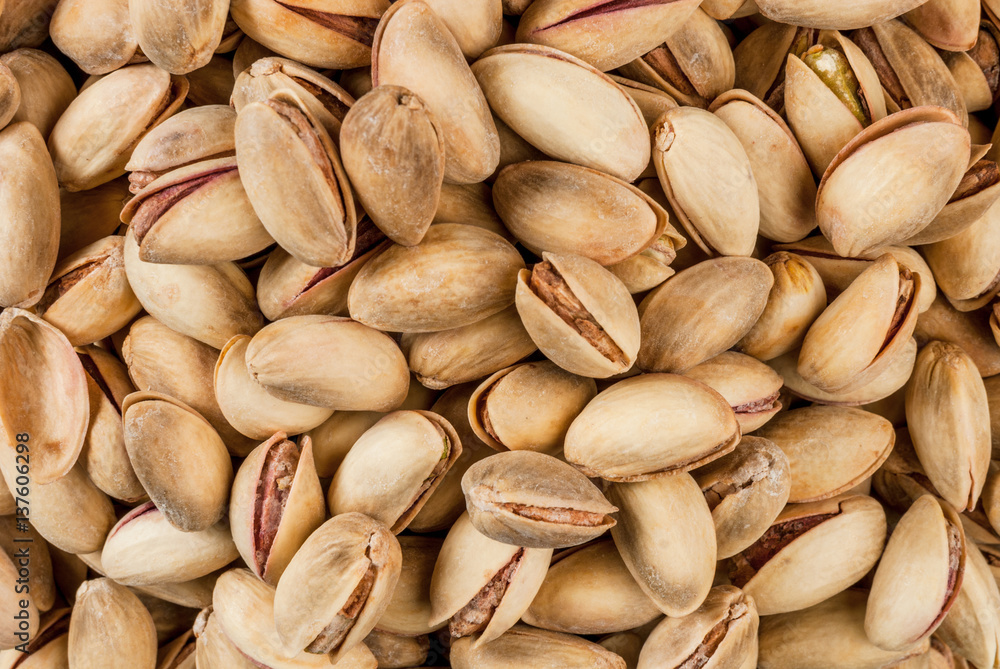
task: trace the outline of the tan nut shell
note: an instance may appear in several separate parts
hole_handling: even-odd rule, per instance
[[[153,667],[156,661],[157,647],[156,631],[152,616],[136,595],[123,586],[106,577],[84,582],[78,590],[69,625],[68,642],[68,661],[75,667],[105,667],[109,669],[134,669],[138,667]]]
[[[782,378],[765,364],[749,356],[732,351],[726,351],[686,371],[684,375],[708,386],[721,394],[733,408],[743,434],[753,432],[772,419],[782,409],[782,403],[777,398],[783,384]]]
[[[129,17],[141,52],[155,65],[173,74],[185,74],[206,66],[222,40],[224,28],[228,18],[229,0],[186,0],[182,2],[165,4],[154,0],[129,0]]]
[[[445,24],[458,42],[463,53],[470,61],[478,58],[480,54],[498,43],[505,28],[503,20],[503,0],[425,0],[426,3]]]
[[[909,246],[940,242],[960,234],[987,215],[996,216],[992,206],[1000,199],[1000,181],[988,185],[970,195],[956,199],[957,192],[928,226],[903,243]],[[977,155],[973,152],[973,159]]]
[[[983,377],[1000,374],[1000,349],[994,336],[991,336],[989,324],[990,316],[983,312],[960,312],[950,305],[943,295],[939,295],[928,310],[921,314],[914,335],[920,345],[936,339],[957,344],[970,356]]]
[[[144,62],[146,58],[137,52],[138,43],[133,30],[129,14],[128,0],[60,0],[55,6],[49,27],[51,38],[58,49],[69,57],[87,74],[105,74],[123,67],[132,62]]]
[[[377,622],[377,629],[394,634],[407,635],[427,634],[445,625],[445,622],[433,627],[429,623],[431,610],[430,593],[430,584],[434,566],[443,543],[442,539],[412,535],[397,536],[401,551],[402,565],[398,580],[387,608]]]
[[[940,289],[956,309],[967,312],[989,304],[1000,289],[996,280],[1000,267],[1000,245],[996,241],[1000,232],[1000,205],[994,205],[967,228],[946,240],[924,246],[922,250]]]
[[[578,636],[536,629],[527,625],[518,624],[496,639],[495,643],[483,644],[477,639],[464,638],[453,641],[451,659],[453,669],[505,669],[516,665],[527,657],[540,666],[559,667],[584,666],[596,669],[625,669],[626,663],[620,656]]]
[[[894,18],[922,4],[925,0],[851,0],[840,3],[835,7],[822,0],[757,0],[757,5],[764,16],[776,22],[799,26],[840,30],[849,30],[865,27]]]
[[[967,0],[929,0],[907,13],[905,18],[929,43],[938,48],[953,52],[967,51],[975,46],[981,13],[981,6]]]
[[[76,96],[76,86],[66,69],[53,57],[44,51],[24,48],[0,56],[0,63],[8,68],[19,85],[20,93],[20,104],[13,111],[11,122],[27,121],[35,125],[44,139],[47,139],[57,120]]]
[[[171,117],[147,133],[134,149],[125,168],[131,172],[148,172],[157,176],[175,168],[202,160],[234,155],[235,151],[234,129],[237,115],[229,105],[205,105],[184,110]]]
[[[962,585],[951,609],[936,634],[939,638],[953,648],[955,653],[965,657],[976,666],[995,666],[998,656],[998,646],[1000,642],[1000,631],[997,627],[995,612],[1000,604],[1000,592],[990,566],[980,548],[970,541],[967,546],[966,567]]]

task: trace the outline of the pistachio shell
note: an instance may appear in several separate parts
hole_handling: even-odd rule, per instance
[[[840,30],[847,30],[865,27],[896,17],[922,4],[925,0],[853,0],[838,5],[834,7],[820,0],[757,0],[757,5],[764,16],[774,21],[791,25]]]
[[[40,50],[23,48],[0,56],[0,65],[6,66],[19,86],[19,105],[14,106],[11,122],[25,121],[34,124],[38,128],[42,138],[46,140],[59,117],[65,110],[76,95],[76,86],[66,69],[52,56]]]
[[[121,224],[119,218],[122,207],[129,197],[128,182],[126,178],[120,178],[86,191],[72,192],[65,190],[59,190],[61,226],[59,249],[59,257],[64,258],[92,243],[117,232]]]
[[[487,229],[509,239],[510,234],[506,229],[503,222],[494,210],[492,189],[487,183],[473,184],[447,184],[442,184],[441,194],[432,224],[445,223],[461,223]]]
[[[941,290],[954,307],[962,311],[970,311],[989,303],[1000,289],[997,275],[1000,270],[1000,246],[994,241],[1000,228],[1000,206],[993,206],[986,213],[964,230],[946,240],[924,246],[922,250]]]
[[[144,55],[157,66],[174,74],[185,74],[206,66],[220,44],[228,15],[229,3],[225,0],[188,0],[182,3],[163,4],[155,0],[129,0],[129,15],[138,45]]]
[[[145,58],[138,50],[138,42],[133,31],[129,13],[128,0],[60,0],[51,16],[50,35],[57,48],[72,59],[87,74],[106,74],[134,62],[144,62]]]
[[[1000,374],[1000,348],[994,338],[990,336],[988,323],[990,315],[981,311],[977,312],[961,312],[952,307],[943,296],[938,296],[927,311],[921,314],[914,334],[919,346],[933,340],[939,340],[954,343],[962,348],[970,357],[983,377]]]
[[[501,36],[503,24],[503,4],[501,0],[425,0],[426,3],[445,24],[458,42],[463,53],[467,59],[473,60],[488,49],[496,45]]]
[[[400,574],[389,603],[376,625],[377,629],[395,634],[427,634],[444,625],[432,626],[428,623],[431,611],[430,586],[434,566],[443,543],[443,539],[408,535],[396,537],[400,545],[402,564]]]
[[[980,6],[967,0],[929,0],[906,13],[905,18],[932,46],[949,51],[967,51],[976,44],[980,17]]]
[[[970,664],[978,666],[995,666],[998,655],[998,631],[995,612],[1000,604],[1000,595],[997,584],[990,571],[990,566],[979,548],[973,543],[966,544],[967,552],[964,577],[957,597],[937,633],[941,640],[954,649],[955,653],[968,658]]]
[[[17,111],[21,103],[21,93],[18,81],[7,65],[0,62],[0,128],[5,127],[12,119]]]
[[[155,627],[149,612],[137,597],[123,586],[105,577],[85,582],[78,590],[69,626],[68,641],[68,658],[72,667],[93,667],[102,666],[111,669],[151,668],[155,666],[157,648]]]
[[[525,658],[530,657],[535,666],[548,667],[587,666],[596,669],[625,669],[626,665],[622,658],[596,644],[576,636],[536,629],[519,623],[497,639],[495,643],[485,644],[479,643],[477,639],[457,639],[452,646],[451,660],[453,669],[498,669],[514,666]]]
[[[721,394],[733,408],[743,434],[753,432],[773,418],[783,407],[778,398],[783,382],[781,377],[760,361],[739,353],[727,351],[687,370],[684,375],[708,386]]]
[[[949,202],[929,225],[904,243],[908,245],[931,244],[943,241],[960,234],[987,215],[993,216],[993,206],[1000,197],[1000,169],[992,160],[977,160],[967,171]]]

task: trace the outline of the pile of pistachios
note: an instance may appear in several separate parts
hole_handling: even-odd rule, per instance
[[[0,0],[0,669],[882,669],[1000,669],[1000,0]]]

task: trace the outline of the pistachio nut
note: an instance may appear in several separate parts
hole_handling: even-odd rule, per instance
[[[5,269],[0,275],[0,305],[6,307],[34,305],[41,298],[47,281],[55,265],[59,246],[59,197],[55,174],[42,137],[34,126],[26,122],[11,124],[0,131],[0,161],[8,167],[0,178],[0,263]]]
[[[68,638],[68,667],[106,667],[110,669],[155,668],[157,651],[156,633],[152,617],[138,597],[122,585],[108,578],[100,578],[87,581],[78,589],[69,623]]]
[[[40,613],[52,608],[55,593],[51,567],[44,541],[37,533],[19,530],[15,538],[13,523],[9,530],[5,529],[0,535],[0,582],[21,597],[9,597],[0,607],[7,620],[0,628],[0,649],[23,648],[24,644],[37,636],[40,623]],[[33,575],[27,567],[37,565],[45,570],[45,574]],[[43,547],[37,554],[30,544],[36,542]]]
[[[785,102],[786,66],[789,55],[798,56],[816,44],[819,32],[815,29],[780,23],[767,22],[750,32],[733,50],[736,74],[735,87],[746,91],[763,101],[780,114],[784,109]]]
[[[554,455],[560,451],[569,425],[597,393],[596,385],[592,379],[568,373],[550,361],[524,363],[501,370],[490,376],[477,387],[469,401],[468,420],[477,437],[497,451],[518,450],[536,451]]]
[[[745,436],[731,453],[695,471],[694,476],[704,495],[712,514],[717,542],[717,555],[720,560],[731,557],[747,548],[761,537],[785,506],[792,486],[788,456],[772,441],[758,436]]]
[[[432,333],[404,333],[400,343],[409,365],[419,382],[429,388],[440,389],[480,379],[516,363],[536,351],[537,347],[524,327],[514,304],[504,310],[469,325]]]
[[[455,669],[499,669],[512,666],[528,657],[538,666],[564,667],[573,666],[584,666],[596,669],[625,669],[626,663],[620,656],[578,636],[536,629],[527,625],[516,624],[492,643],[484,644],[475,638],[460,638],[453,642],[451,652],[451,666]]]
[[[124,174],[130,153],[146,132],[160,124],[180,107],[186,97],[189,85],[184,77],[174,76],[150,64],[127,66],[115,71],[81,91],[60,117],[49,136],[48,146],[60,185],[70,191],[88,190]]]
[[[674,475],[632,483],[609,483],[605,489],[606,499],[618,507],[617,524],[612,527],[612,536],[624,562],[640,587],[662,612],[671,617],[681,617],[693,612],[701,606],[712,587],[717,553],[714,523],[707,502],[698,485],[689,474],[681,472]]]
[[[1000,205],[994,205],[970,226],[950,238],[922,247],[923,254],[932,270],[938,286],[955,308],[961,311],[971,311],[986,305],[1000,292],[1000,247],[994,241],[1000,229]]]
[[[944,241],[965,231],[988,215],[995,216],[993,206],[1000,197],[1000,167],[993,160],[981,159],[975,161],[966,172],[948,203],[928,226],[905,242],[907,245],[930,244]]]
[[[59,190],[61,226],[59,245],[59,257],[63,258],[107,236],[116,234],[120,227],[120,213],[129,196],[128,181],[124,178],[120,178],[86,191],[70,192],[66,190]]]
[[[397,536],[401,551],[401,568],[396,586],[388,605],[376,624],[377,630],[399,635],[413,635],[428,634],[445,625],[432,626],[428,623],[431,613],[430,584],[434,566],[444,540],[436,538],[408,535]]]
[[[124,261],[127,278],[137,298],[147,312],[172,329],[215,348],[220,348],[236,334],[252,335],[260,329],[263,319],[256,306],[253,286],[242,271],[233,263],[221,263],[213,265],[179,265],[145,262],[139,257],[140,251],[134,228],[130,228],[125,236]]]
[[[59,117],[65,110],[76,95],[76,86],[66,69],[52,56],[40,50],[24,48],[0,56],[0,65],[7,67],[19,91],[19,104],[14,104],[10,111],[13,115],[9,122],[27,121],[35,125],[45,141]],[[0,100],[5,99],[4,95],[0,93]],[[0,102],[0,109],[5,105]],[[0,127],[7,125],[0,122]]]
[[[464,56],[471,61],[477,58],[486,50],[496,45],[500,39],[503,28],[503,2],[498,0],[424,0],[447,27],[458,43]]]
[[[690,0],[663,0],[639,3],[612,0],[593,5],[583,1],[563,2],[556,0],[535,0],[521,16],[516,36],[516,42],[539,44],[561,50],[583,60],[602,71],[618,68],[651,51],[669,37],[684,29],[693,13],[697,12],[698,3]]]
[[[685,377],[669,374],[646,374],[618,382],[597,395],[571,424],[564,445],[566,460],[588,475],[614,481],[636,481],[676,474],[704,465],[732,451],[740,439],[739,424],[731,407],[721,395],[704,384]]]
[[[580,255],[591,259],[602,265],[610,265],[624,261],[653,246],[662,235],[683,246],[683,240],[670,225],[665,209],[639,189],[616,178],[589,168],[565,163],[532,160],[507,166],[499,174],[493,188],[493,203],[505,226],[526,247],[538,254],[545,252]]]
[[[974,45],[970,50],[954,52],[941,52],[941,56],[955,81],[969,112],[982,111],[990,107],[997,94],[999,81],[994,73],[1000,57],[997,47],[995,32],[998,29],[989,22],[984,22],[976,35],[973,31],[973,36],[976,40]],[[970,129],[978,128],[978,119],[970,114]]]
[[[66,337],[56,328],[32,313],[16,308],[9,308],[0,313],[0,422],[4,428],[6,445],[3,459],[9,458],[12,465],[20,443],[30,441],[30,476],[33,489],[51,483],[68,474],[76,462],[83,446],[90,417],[90,407],[86,377],[82,364]],[[37,409],[40,407],[58,407],[58,411]]]
[[[238,114],[235,129],[237,162],[240,169],[240,178],[255,212],[268,232],[282,247],[301,261],[317,267],[334,266],[345,263],[354,252],[357,218],[353,197],[337,152],[329,135],[309,111],[302,99],[288,88],[272,92],[267,100],[246,105]]]
[[[146,62],[146,58],[138,48],[138,43],[131,22],[128,0],[59,0],[58,4],[53,3],[55,10],[51,13],[50,36],[56,47],[70,58],[87,74],[97,75],[109,73],[130,64]]]
[[[458,42],[449,30],[445,21],[438,17],[430,6],[420,0],[407,0],[393,4],[384,14],[375,33],[371,60],[373,85],[377,87],[387,84],[402,87],[412,92],[424,103],[432,118],[437,121],[444,146],[444,179],[454,183],[475,183],[483,180],[493,172],[499,161],[500,143],[484,93],[477,84]]]
[[[757,0],[757,6],[762,14],[773,21],[792,25],[839,30],[848,30],[867,26],[886,21],[902,14],[922,4],[925,0],[875,0],[864,2],[852,2],[848,4],[833,7],[819,0]]]
[[[737,350],[763,361],[767,361],[795,350],[801,343],[809,327],[825,308],[827,301],[823,279],[806,257],[791,253],[780,251],[766,257],[763,261],[772,274],[773,280],[764,310],[751,328],[736,345]]]
[[[662,614],[635,581],[611,540],[602,540],[556,554],[540,589],[522,618],[528,624],[548,630],[576,634],[605,634],[639,627],[659,618]]]
[[[123,585],[141,585],[179,582],[203,576],[232,562],[239,554],[233,542],[228,520],[223,520],[204,530],[192,532],[180,531],[168,522],[166,517],[151,501],[137,507],[121,518],[108,535],[102,550],[101,563],[108,577]]]
[[[501,170],[509,165],[530,160],[545,160],[550,158],[523,138],[495,114],[493,114],[493,121],[496,127],[500,143],[500,159],[496,169],[487,180],[494,181]]]
[[[192,630],[197,638],[196,645],[196,666],[209,667],[230,667],[234,669],[253,669],[258,666],[246,655],[241,652],[226,635],[218,622],[218,616],[214,615],[213,607],[209,606],[200,611]]]
[[[886,517],[882,506],[873,498],[862,495],[844,495],[820,501],[789,505],[778,516],[774,522],[754,544],[732,558],[729,573],[732,583],[754,598],[761,616],[766,616],[805,609],[831,597],[856,583],[874,566],[882,552],[886,537]]]
[[[642,338],[638,359],[638,368],[648,371],[682,372],[729,349],[747,334],[764,311],[774,278],[764,263],[753,258],[723,257],[706,260],[680,272],[647,295],[640,305]]]
[[[230,5],[231,17],[245,34],[268,49],[311,66],[326,68],[344,69],[367,64],[372,52],[372,42],[379,19],[390,6],[388,0],[363,0],[356,2],[341,0],[291,0],[285,3],[274,0],[233,0]]]
[[[441,128],[423,100],[416,94],[400,86],[383,85],[359,99],[344,118],[340,136],[340,145],[345,169],[359,201],[376,226],[394,242],[407,246],[419,245],[435,216],[445,169],[445,144]]]
[[[784,380],[765,364],[749,356],[731,351],[726,351],[687,370],[683,375],[702,383],[717,391],[731,404],[743,434],[753,432],[773,418],[783,408],[779,396]]]
[[[701,7],[704,11],[714,18],[720,21],[731,18],[743,18],[747,16],[751,16],[759,11],[755,0],[704,0]]]
[[[905,13],[905,19],[932,46],[950,52],[966,51],[973,48],[976,44],[981,11],[975,2],[964,0],[930,0]]]
[[[694,612],[681,618],[667,618],[658,624],[643,645],[638,664],[638,669],[668,668],[679,669],[702,662],[702,666],[756,666],[758,650],[757,633],[759,620],[754,600],[736,588],[724,585],[712,589],[701,606]]]
[[[143,55],[160,68],[174,74],[182,75],[206,66],[222,40],[225,26],[228,17],[229,3],[225,0],[192,0],[178,4],[164,4],[155,0],[129,0],[129,16],[132,29]]]
[[[809,383],[824,391],[849,391],[862,386],[881,374],[906,347],[917,321],[916,295],[919,291],[921,278],[886,253],[854,280],[847,289],[836,298],[811,325],[803,341],[799,356],[798,373]]]
[[[687,242],[676,230],[672,223],[668,223],[664,233],[644,250],[628,259],[608,266],[609,271],[622,281],[631,294],[642,293],[657,287],[676,273],[670,265],[676,257],[678,251],[686,246]]]
[[[503,310],[513,302],[519,272],[525,264],[512,244],[496,234],[477,227],[457,224],[440,224],[430,227],[419,245],[412,247],[392,245],[367,262],[352,283],[348,299],[351,317],[369,326],[392,332],[434,332],[469,325]]]
[[[274,597],[274,618],[276,631],[288,654],[303,652],[328,655],[334,665],[369,633],[387,607],[398,579],[401,567],[401,554],[399,543],[384,524],[358,513],[344,513],[331,519],[314,531],[297,552],[280,578]],[[310,597],[304,601],[301,597],[302,592],[310,592]]]
[[[471,184],[446,184],[442,184],[440,196],[432,224],[445,223],[462,223],[487,229],[509,239],[510,235],[494,208],[492,189],[487,183]]]
[[[515,132],[544,153],[555,159],[597,169],[629,183],[646,168],[650,158],[649,130],[638,107],[631,97],[606,75],[578,58],[547,46],[514,44],[491,49],[473,64],[473,71],[494,112]]]
[[[757,183],[748,157],[735,133],[718,117],[704,110],[691,107],[681,107],[665,112],[654,124],[653,159],[660,182],[675,213],[688,233],[698,246],[711,255],[751,255],[759,228],[760,206]]]
[[[964,656],[974,666],[996,666],[1000,633],[995,613],[1000,603],[1000,594],[989,564],[980,549],[971,541],[964,545],[967,550],[964,576],[961,581],[961,586],[952,606],[937,632],[938,637],[952,648],[957,655]]]
[[[443,544],[432,575],[430,588],[431,606],[430,625],[435,626],[448,620],[450,636],[456,639],[476,634],[472,642],[472,649],[480,648],[499,637],[514,625],[528,608],[543,582],[553,549],[520,547],[495,541],[480,533],[472,523],[468,514],[463,514],[452,526]],[[467,560],[470,555],[478,556],[475,561]]]
[[[837,406],[811,406],[784,412],[760,429],[756,434],[775,443],[788,457],[792,481],[789,502],[796,503],[811,502],[832,497],[848,491],[873,474],[888,457],[895,443],[895,435],[891,423],[884,418],[857,408]]]
[[[675,24],[675,29],[660,43],[654,45],[634,60],[619,68],[622,73],[643,83],[665,91],[682,104],[706,108],[715,98],[734,87],[735,68],[732,50],[722,27],[702,9],[697,8]],[[667,6],[677,6],[683,3],[671,2]]]
[[[120,236],[108,236],[81,249],[57,264],[41,297],[34,306],[35,313],[60,329],[74,346],[90,344],[109,336],[126,326],[142,309],[126,278],[123,259],[124,238]]]
[[[71,609],[64,608],[51,611],[44,615],[39,622],[38,632],[26,645],[26,650],[11,649],[0,651],[0,667],[7,669],[42,669],[49,667],[68,667],[68,633]]]
[[[176,605],[183,608],[197,608],[211,605],[212,597],[212,591],[221,572],[217,570],[207,575],[188,581],[142,586],[134,586],[132,590],[149,598],[153,598]],[[98,567],[92,566],[94,570]]]
[[[907,422],[916,452],[930,480],[943,498],[959,510],[975,508],[988,472],[991,451],[989,407],[985,387],[973,360],[957,345],[934,340],[920,351],[906,395],[906,410]]]
[[[360,437],[347,454],[338,468],[329,489],[328,500],[331,515],[353,512],[363,513],[387,526],[395,535],[405,529],[440,483],[444,475],[454,464],[462,453],[461,441],[451,424],[441,416],[429,411],[398,411],[386,415]]]
[[[946,503],[942,503],[929,494],[917,499],[898,522],[888,542],[874,577],[866,610],[865,633],[873,643],[888,650],[901,650],[932,634],[943,620],[954,603],[965,571],[966,541],[957,513]]]
[[[406,668],[404,667],[422,666],[426,663],[430,650],[430,640],[427,635],[423,635],[414,637],[394,634],[375,629],[371,631],[363,640],[363,645],[367,647],[376,660],[377,666]]]

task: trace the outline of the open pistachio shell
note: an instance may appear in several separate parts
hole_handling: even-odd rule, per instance
[[[284,434],[279,432],[251,452],[240,467],[235,477],[230,502],[230,520],[234,540],[240,555],[258,578],[272,585],[276,584],[294,554],[311,533],[322,524],[325,517],[325,504],[313,460],[311,443],[305,438],[300,446],[286,439]]]
[[[986,305],[995,297],[1000,288],[1000,245],[996,241],[1000,232],[1000,205],[994,205],[977,220],[962,231],[946,240],[924,246],[922,250],[940,289],[955,308],[961,311],[971,311]]]
[[[108,578],[102,578],[86,581],[78,590],[69,625],[68,640],[68,654],[69,666],[80,667],[91,667],[102,666],[111,669],[132,669],[140,667],[153,667],[156,661],[157,649],[156,632],[152,616],[139,599],[125,587]]]
[[[375,86],[386,84],[401,86],[413,92],[422,100],[439,125],[444,145],[444,179],[454,183],[474,183],[484,180],[497,166],[500,154],[500,142],[484,94],[477,84],[458,43],[446,25],[429,6],[420,0],[406,0],[392,5],[382,18],[375,34],[372,56],[372,79]]]
[[[463,638],[455,640],[452,645],[451,660],[453,669],[501,669],[513,666],[529,657],[540,666],[562,667],[577,666],[598,669],[625,669],[626,665],[622,657],[578,636],[538,629],[518,623],[490,644],[481,644],[477,638]]]
[[[129,13],[128,0],[62,0],[54,5],[49,32],[56,47],[70,58],[87,74],[105,74],[119,69],[129,64],[145,62],[146,58],[138,50],[138,43],[131,24]]]
[[[975,161],[968,169],[948,203],[929,225],[904,243],[908,245],[932,244],[946,240],[963,232],[987,215],[996,215],[992,208],[1000,196],[1000,168],[993,160],[981,159]]]
[[[772,419],[783,408],[779,396],[783,381],[781,377],[765,364],[749,356],[732,351],[727,351],[687,370],[683,375],[703,383],[718,392],[731,404],[743,434],[753,432]]]
[[[376,624],[377,629],[394,634],[409,635],[428,634],[444,626],[445,621],[434,627],[428,624],[431,612],[430,585],[434,566],[443,543],[442,539],[410,535],[397,536],[401,551],[402,564],[398,580],[388,605]]]
[[[6,66],[19,87],[19,104],[9,111],[14,112],[10,122],[26,121],[36,125],[43,139],[47,139],[57,120],[76,96],[76,86],[69,74],[59,61],[46,52],[34,49],[23,48],[0,56],[0,65]],[[0,109],[5,105],[0,102]]]
[[[593,168],[629,182],[642,173],[650,158],[649,131],[638,107],[628,94],[606,75],[576,57],[549,47],[536,45],[514,44],[490,50],[473,64],[473,71],[494,112],[520,136],[552,158]]]
[[[894,18],[922,4],[925,0],[854,0],[834,6],[820,0],[757,0],[758,9],[766,17],[774,21],[791,25],[840,30],[848,30],[868,26]]]
[[[153,0],[129,0],[129,13],[131,25],[142,53],[155,65],[173,74],[185,74],[206,66],[221,43],[230,5],[227,0],[190,0],[184,3],[166,4]]]
[[[1000,603],[1000,592],[984,553],[971,541],[965,544],[967,551],[964,576],[957,596],[948,614],[937,631],[937,636],[951,647],[956,654],[963,656],[976,666],[996,666],[1000,641],[1000,629],[996,620],[996,611]]]

